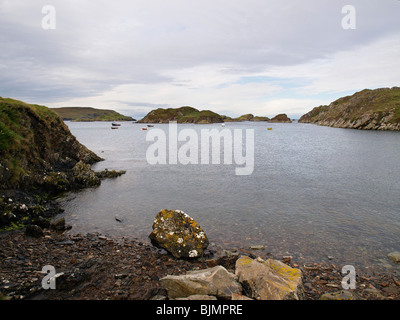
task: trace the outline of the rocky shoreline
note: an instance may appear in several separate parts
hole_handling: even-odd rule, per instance
[[[231,272],[235,271],[235,263],[239,257],[247,256],[253,259],[260,257],[264,259],[272,258],[258,249],[240,248],[236,250],[207,249],[202,257],[194,259],[178,259],[164,250],[142,242],[134,238],[111,238],[98,234],[75,234],[64,230],[44,229],[44,236],[37,237],[27,236],[23,230],[0,233],[0,299],[7,300],[133,300],[169,300],[168,295],[160,280],[168,275],[183,275],[190,271],[222,266]],[[356,290],[342,291],[341,283],[343,276],[339,267],[332,264],[292,261],[291,257],[276,257],[292,268],[299,268],[303,273],[304,300],[334,299],[400,300],[400,277],[397,273],[379,274],[356,274]],[[56,290],[46,290],[42,288],[42,280],[45,275],[42,270],[47,265],[54,266],[57,273]]]

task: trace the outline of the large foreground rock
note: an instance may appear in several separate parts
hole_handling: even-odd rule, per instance
[[[245,256],[241,256],[236,262],[236,268],[235,273],[238,277],[238,279],[246,291],[246,295],[258,300],[299,300],[304,298],[304,291],[302,281],[302,273],[300,269],[292,268],[281,262],[273,259],[263,260],[260,258],[255,259]]]
[[[194,295],[201,295],[214,296],[225,299],[231,299],[233,293],[240,294],[242,290],[241,285],[237,282],[234,274],[229,272],[223,266],[217,266],[212,268],[188,272],[186,275],[182,275],[176,276],[172,275],[168,275],[160,280],[163,287],[167,290],[169,299],[173,299],[187,297]]]
[[[202,256],[209,243],[208,239],[203,230],[191,217],[182,211],[178,210],[168,210],[164,209],[159,212],[155,218],[153,225],[153,230],[149,236],[152,242],[155,246],[163,248],[177,258],[196,258]]]

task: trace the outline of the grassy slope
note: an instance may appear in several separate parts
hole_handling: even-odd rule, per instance
[[[93,108],[79,107],[67,107],[63,108],[52,108],[52,110],[58,113],[64,120],[83,121],[126,121],[131,121],[132,118],[123,115],[113,110],[97,109]]]
[[[347,96],[339,99],[333,102],[328,106],[320,106],[315,108],[310,112],[302,117],[301,121],[306,120],[313,122],[324,120],[331,120],[333,121],[342,118],[349,120],[354,121],[366,114],[379,114],[384,115],[392,110],[394,111],[394,115],[388,121],[391,123],[400,123],[400,87],[395,87],[391,89],[387,88],[372,90],[366,89],[362,91],[358,92],[351,96]]]
[[[48,121],[50,123],[56,121],[60,121],[56,113],[53,112],[46,107],[38,105],[29,104],[16,100],[8,98],[0,98],[0,151],[19,150],[31,140],[33,132],[26,127],[21,114],[24,110],[28,110],[34,114],[40,119]]]

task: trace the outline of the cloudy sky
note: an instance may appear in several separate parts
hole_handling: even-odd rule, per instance
[[[45,0],[0,0],[0,95],[52,107],[75,106],[88,106],[118,110],[127,115],[138,117],[157,107],[178,107],[188,105],[201,109],[208,109],[232,116],[248,113],[271,116],[282,112],[294,118],[321,104],[327,104],[338,98],[366,88],[373,88],[400,86],[400,0],[151,0]],[[352,5],[355,10],[355,29],[343,29],[343,21],[349,25],[352,21],[348,11],[342,12],[344,5]],[[55,8],[55,29],[43,28],[53,21],[49,11],[41,11],[46,4]]]

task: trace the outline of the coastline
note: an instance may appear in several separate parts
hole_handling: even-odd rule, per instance
[[[134,238],[111,238],[98,234],[76,234],[45,229],[43,237],[35,238],[26,235],[22,230],[0,233],[0,299],[9,300],[167,300],[166,291],[161,287],[159,279],[167,275],[181,275],[192,270],[204,269],[222,264],[228,271],[234,271],[235,262],[238,257],[244,255],[252,257],[271,258],[263,256],[262,252],[255,249],[239,249],[235,252],[226,250],[206,250],[203,257],[191,260],[175,258],[163,250],[141,242]],[[339,267],[332,264],[312,262],[293,261],[288,257],[280,257],[282,261],[292,267],[299,268],[303,274],[305,300],[321,300],[324,296],[342,291],[341,283],[343,276]],[[400,277],[396,273],[372,274],[356,274],[356,290],[349,290],[359,298],[367,300],[400,300]],[[42,268],[48,265],[54,266],[57,273],[63,273],[57,280],[56,290],[46,290],[42,288]]]

